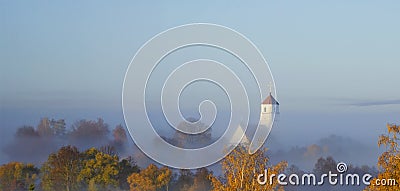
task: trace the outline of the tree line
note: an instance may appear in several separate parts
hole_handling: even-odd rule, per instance
[[[192,170],[185,170],[173,169],[154,163],[142,168],[137,165],[133,157],[129,156],[124,158],[119,155],[117,147],[123,145],[127,138],[124,127],[118,125],[112,132],[113,139],[107,145],[80,150],[77,146],[70,145],[62,146],[56,151],[49,154],[44,162],[39,167],[33,164],[13,161],[0,166],[0,190],[4,191],[37,190],[47,191],[58,190],[73,191],[77,190],[98,191],[114,190],[149,191],[209,191],[252,190],[256,191],[273,190],[310,190],[310,188],[303,188],[278,185],[276,181],[271,185],[261,185],[257,183],[257,175],[268,168],[268,173],[275,174],[285,173],[289,174],[294,173],[299,174],[306,173],[294,165],[288,166],[287,162],[283,161],[273,165],[269,163],[269,159],[266,154],[266,149],[262,149],[251,155],[247,151],[245,146],[239,146],[235,149],[221,161],[221,175],[216,175],[207,168]],[[378,169],[365,166],[349,166],[349,173],[371,173],[377,178],[393,178],[399,181],[400,167],[400,150],[398,145],[399,139],[400,127],[391,123],[387,128],[387,134],[379,137],[378,145],[387,149],[378,159]],[[81,120],[75,123],[69,132],[62,128],[66,124],[59,120],[46,120],[41,121],[37,128],[22,127],[17,130],[16,137],[40,137],[77,136],[84,140],[86,136],[92,136],[90,132],[109,132],[108,127],[101,118],[96,121]],[[330,171],[335,172],[337,161],[331,157],[321,158],[316,161],[313,173],[318,174]],[[398,190],[398,187],[380,187],[372,184],[364,190]],[[338,189],[333,187],[324,187],[323,190],[333,190]]]
[[[57,190],[73,191],[78,190],[96,191],[117,190],[145,191],[172,190],[192,191],[225,190],[230,190],[234,188],[239,188],[255,190],[258,188],[266,189],[260,186],[249,187],[249,181],[255,183],[253,179],[260,170],[266,166],[268,160],[261,151],[254,155],[249,155],[244,147],[239,147],[224,160],[223,165],[223,176],[214,176],[212,171],[206,168],[202,168],[195,170],[182,170],[172,169],[151,163],[148,167],[142,169],[138,167],[132,157],[129,157],[121,159],[110,147],[91,148],[81,152],[77,147],[68,145],[62,147],[56,152],[49,155],[47,160],[39,168],[31,164],[26,164],[19,162],[11,162],[0,166],[0,190],[9,191],[36,190],[50,191]],[[287,164],[284,162],[276,166],[270,167],[273,172],[282,172]],[[277,185],[271,185],[270,188],[277,187]],[[241,171],[234,170],[240,167]],[[237,176],[234,174],[242,174],[242,176]],[[257,163],[257,167],[252,165]]]

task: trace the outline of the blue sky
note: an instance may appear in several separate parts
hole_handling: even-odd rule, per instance
[[[235,29],[253,41],[268,61],[276,82],[278,99],[281,103],[282,121],[286,126],[275,130],[277,136],[288,132],[301,133],[306,129],[317,133],[317,137],[332,133],[356,135],[362,127],[371,132],[360,138],[376,137],[376,133],[383,133],[385,122],[400,122],[395,116],[400,112],[400,93],[398,73],[400,69],[400,5],[399,1],[350,1],[346,0],[330,1],[218,1],[180,2],[120,1],[116,2],[96,1],[7,1],[1,0],[0,5],[0,77],[1,129],[7,129],[26,124],[34,125],[44,116],[67,118],[71,120],[104,116],[111,124],[122,123],[121,100],[122,83],[126,69],[132,57],[142,44],[158,33],[174,26],[196,22],[216,23]],[[330,124],[341,120],[340,127],[324,129],[323,124]],[[308,140],[293,138],[294,142],[307,142]],[[303,116],[300,124],[295,117],[286,117],[291,116]],[[326,119],[315,122],[315,118]]]
[[[96,106],[112,107],[119,104],[119,100],[115,99],[120,93],[124,72],[132,56],[145,41],[160,32],[174,26],[195,22],[208,22],[220,24],[230,27],[244,34],[258,46],[268,61],[275,77],[278,88],[278,95],[294,110],[305,107],[293,99],[312,101],[320,99],[345,99],[365,101],[395,100],[400,94],[395,76],[400,69],[399,61],[400,27],[397,23],[400,14],[397,10],[400,6],[397,1],[337,1],[266,2],[261,1],[250,3],[235,1],[212,3],[164,3],[122,2],[110,4],[102,1],[89,1],[77,3],[57,2],[50,1],[45,3],[14,1],[2,1],[1,60],[2,81],[1,96],[6,105],[27,105],[21,101],[35,98],[50,101],[48,98],[68,99],[82,106],[94,96],[103,102]],[[318,103],[315,108],[322,109]]]

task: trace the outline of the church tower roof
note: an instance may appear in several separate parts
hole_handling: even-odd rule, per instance
[[[268,104],[275,105],[279,105],[279,102],[273,97],[271,93],[270,93],[268,97],[261,103],[264,104]]]

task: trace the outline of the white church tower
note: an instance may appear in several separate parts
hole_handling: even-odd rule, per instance
[[[279,103],[272,95],[271,91],[270,89],[270,93],[261,104],[260,120],[259,124],[259,128],[263,129],[259,132],[263,132],[265,133],[260,133],[254,135],[257,140],[257,135],[261,136],[260,139],[267,132],[267,136],[270,131],[272,127],[274,117],[278,114],[279,114]],[[247,136],[240,124],[239,125],[232,136],[231,143],[235,143],[235,141],[240,140],[241,136],[244,135],[241,140],[240,144],[243,145],[249,145],[250,141]]]
[[[269,127],[271,125],[273,118],[274,114],[279,114],[279,102],[272,96],[271,91],[269,95],[261,104],[260,121],[260,125]]]

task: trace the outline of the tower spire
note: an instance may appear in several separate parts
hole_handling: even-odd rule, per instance
[[[270,89],[269,93],[272,94],[272,82],[270,80],[268,87],[269,85],[269,91]]]

